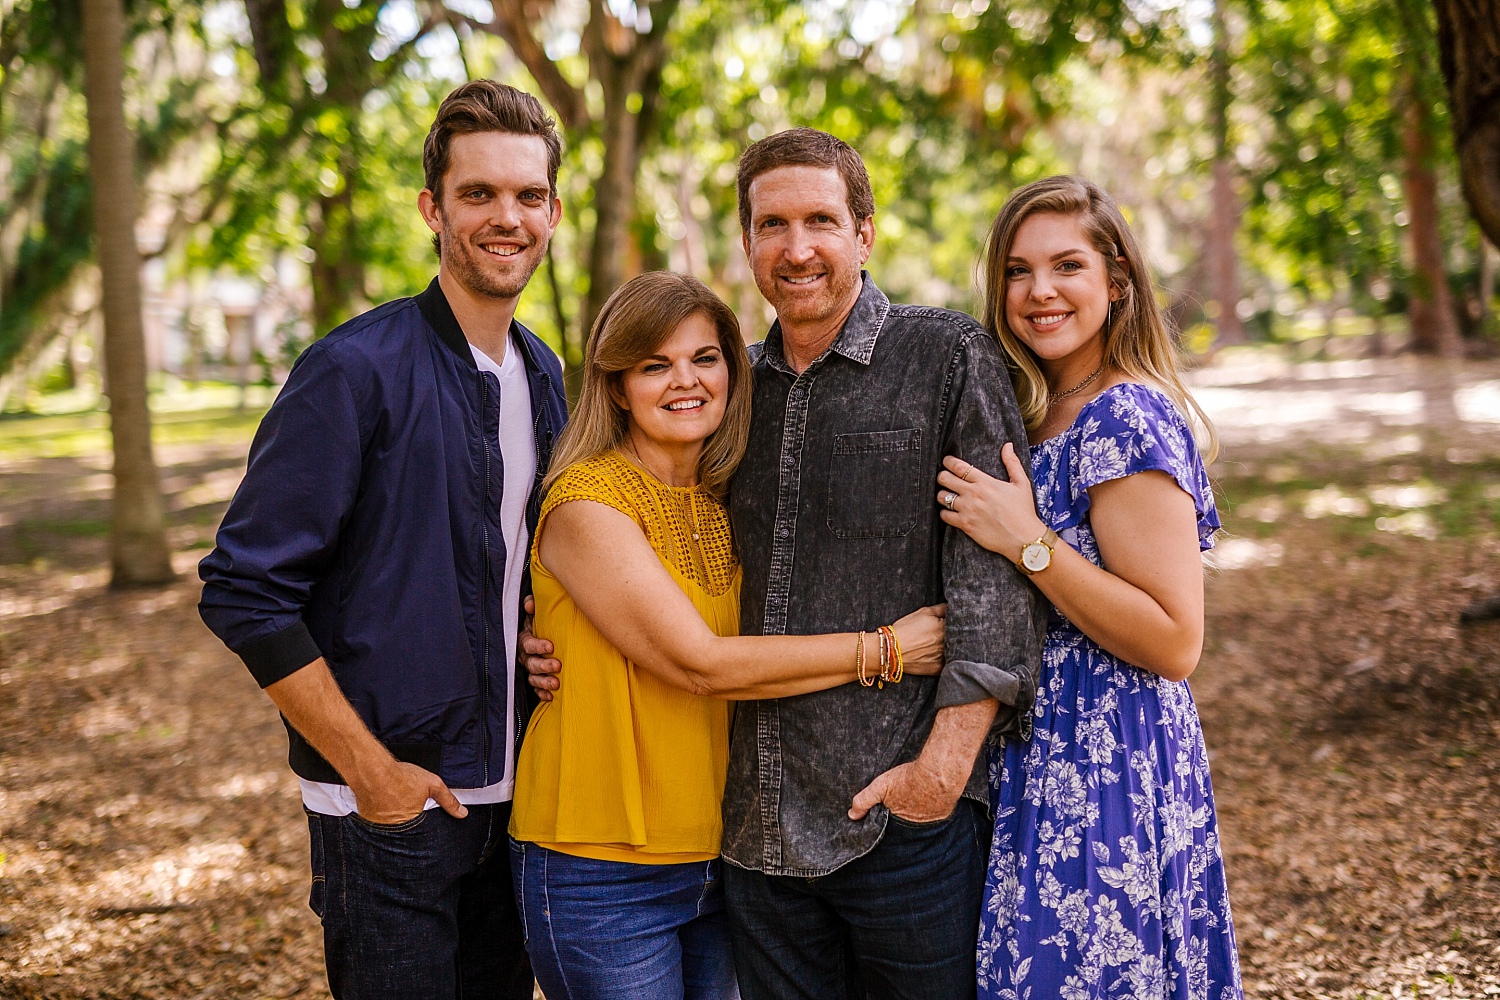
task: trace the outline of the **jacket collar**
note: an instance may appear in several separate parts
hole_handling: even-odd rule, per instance
[[[829,348],[830,352],[839,354],[862,365],[869,366],[879,336],[890,310],[890,301],[880,290],[867,271],[861,271],[862,288],[854,306],[838,336]],[[781,324],[778,319],[772,326],[766,337],[763,355],[767,361],[780,368],[789,370],[784,354]]]
[[[477,368],[470,345],[462,330],[440,285],[438,277],[434,277],[426,289],[415,297],[419,310],[442,342],[464,361],[470,368]],[[528,372],[535,373],[543,370],[536,357],[534,345],[529,342],[530,331],[513,318],[510,329],[511,341],[519,349],[523,363]]]

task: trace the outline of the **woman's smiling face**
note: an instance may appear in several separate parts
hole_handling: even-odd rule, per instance
[[[729,364],[723,356],[717,328],[707,315],[696,313],[684,319],[653,354],[622,372],[614,398],[628,412],[635,431],[662,445],[677,445],[701,442],[717,430],[724,418],[730,387]]]
[[[1005,265],[1005,315],[1008,328],[1041,359],[1058,362],[1083,350],[1097,350],[1113,296],[1103,255],[1096,251],[1076,216],[1048,212],[1030,215],[1018,228]]]

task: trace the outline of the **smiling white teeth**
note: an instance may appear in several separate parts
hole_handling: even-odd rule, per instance
[[[810,275],[799,277],[786,276],[785,280],[794,284],[807,284],[817,279],[821,275]]]
[[[516,255],[521,251],[521,247],[497,247],[487,246],[482,248],[492,255],[507,257]]]
[[[684,400],[677,401],[667,404],[667,409],[675,411],[700,408],[704,402],[700,400]]]

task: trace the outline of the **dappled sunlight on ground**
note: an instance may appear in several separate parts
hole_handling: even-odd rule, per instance
[[[1456,370],[1406,359],[1293,364],[1261,352],[1192,376],[1226,443],[1211,469],[1227,530],[1207,556],[1209,617],[1204,658],[1192,682],[1207,731],[1249,996],[1305,999],[1500,996],[1500,623],[1459,627],[1458,610],[1500,588],[1500,420],[1488,418],[1500,393],[1500,366],[1476,363]],[[104,565],[110,485],[102,414],[0,421],[0,996],[30,998],[326,997],[319,925],[307,908],[306,830],[278,716],[244,669],[197,621],[194,571],[239,480],[256,413],[161,412],[158,449],[180,582],[164,590],[109,593]]]

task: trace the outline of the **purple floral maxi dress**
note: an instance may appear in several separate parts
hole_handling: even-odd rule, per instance
[[[977,949],[978,995],[1000,1000],[1242,1000],[1241,981],[1203,734],[1189,687],[1123,662],[1097,646],[1054,608],[1051,613],[1030,742],[1010,740],[991,759],[991,789],[997,813]],[[1209,548],[1219,524],[1212,491],[1187,423],[1164,393],[1128,382],[1108,389],[1086,405],[1071,428],[1033,449],[1032,469],[1039,514],[1066,542],[1096,564],[1102,564],[1090,523],[1088,487],[1150,469],[1167,472],[1195,501],[1201,548]]]

